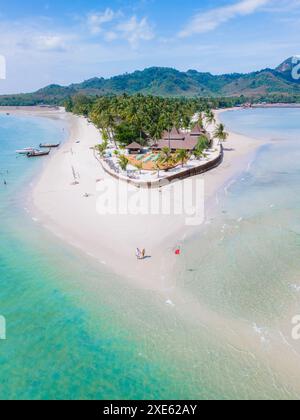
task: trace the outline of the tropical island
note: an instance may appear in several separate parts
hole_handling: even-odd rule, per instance
[[[101,131],[102,143],[96,145],[95,149],[104,169],[110,174],[143,186],[143,181],[147,181],[146,186],[152,185],[161,186],[157,179],[172,180],[202,173],[215,166],[221,162],[223,150],[221,145],[228,137],[223,124],[216,124],[215,116],[208,103],[202,100],[190,99],[163,98],[138,94],[131,96],[126,95],[96,98],[80,95],[68,100],[66,104],[66,110],[85,117]]]

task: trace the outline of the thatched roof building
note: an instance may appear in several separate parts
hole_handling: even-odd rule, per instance
[[[130,144],[125,148],[129,151],[130,154],[136,154],[140,153],[143,149],[143,145],[142,147],[139,143],[136,142],[134,142]]]
[[[183,150],[192,151],[196,148],[200,136],[204,135],[210,140],[209,134],[197,124],[190,133],[185,133],[181,132],[175,128],[172,129],[170,133],[166,132],[163,134],[163,138],[156,143],[153,147],[154,150],[160,150],[167,147],[174,151],[177,150]]]

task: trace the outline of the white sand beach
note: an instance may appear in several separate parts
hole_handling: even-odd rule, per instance
[[[174,251],[189,235],[195,234],[201,227],[186,226],[186,215],[134,215],[130,214],[118,215],[101,215],[97,210],[97,204],[101,198],[100,190],[107,181],[117,184],[109,175],[105,173],[96,159],[92,148],[101,140],[99,131],[84,118],[65,113],[61,110],[38,108],[5,109],[1,112],[22,113],[32,113],[53,118],[65,119],[69,131],[68,140],[48,158],[41,175],[33,188],[32,197],[32,207],[33,217],[41,222],[48,229],[60,238],[94,258],[118,274],[130,278],[141,287],[156,290],[167,289],[171,274],[177,258]],[[257,141],[231,132],[225,147],[224,161],[219,167],[196,178],[204,180],[206,209],[206,217],[209,217],[209,201],[214,199],[219,189],[227,184],[235,174],[244,169],[252,158],[252,154],[262,143]],[[141,261],[136,259],[135,252],[137,247],[146,249],[147,258]],[[168,186],[156,192],[168,201]],[[74,186],[74,173],[78,180],[78,184]]]

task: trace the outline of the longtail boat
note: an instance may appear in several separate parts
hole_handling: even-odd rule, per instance
[[[17,155],[18,154],[27,155],[29,153],[34,151],[35,149],[33,147],[29,147],[27,148],[16,150]]]
[[[50,151],[50,149],[47,151],[45,151],[35,150],[31,152],[27,153],[27,157],[31,158],[32,157],[39,157],[49,155]]]
[[[39,147],[42,148],[47,148],[49,149],[54,148],[58,148],[60,145],[60,143],[56,143],[52,144],[51,143],[47,143],[45,144],[40,144]]]

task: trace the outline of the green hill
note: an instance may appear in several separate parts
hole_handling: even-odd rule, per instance
[[[175,69],[155,67],[106,79],[102,78],[94,78],[81,83],[68,86],[51,85],[32,93],[16,95],[8,95],[0,96],[0,105],[7,105],[60,104],[67,98],[77,94],[96,95],[121,94],[134,94],[138,93],[172,97],[184,96],[189,97],[234,97],[243,95],[248,98],[275,95],[284,97],[300,95],[300,83],[292,78],[291,72],[293,64],[291,57],[275,69],[267,69],[247,74],[237,74],[213,75],[209,73],[202,73],[195,70],[190,70],[186,72],[181,72]]]

